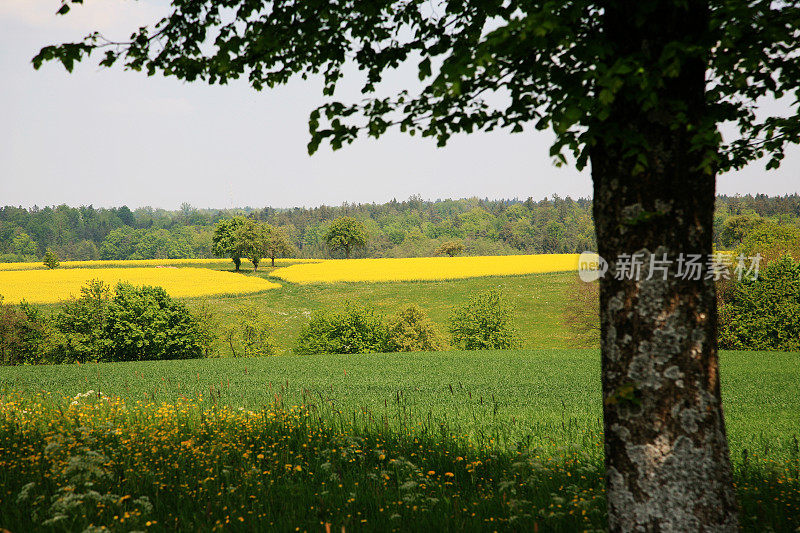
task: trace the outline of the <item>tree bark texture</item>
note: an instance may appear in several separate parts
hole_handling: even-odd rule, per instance
[[[735,531],[739,525],[720,392],[717,345],[717,314],[713,279],[687,280],[677,277],[674,262],[665,281],[660,273],[647,280],[651,255],[676,261],[680,254],[702,254],[704,265],[711,251],[715,189],[715,174],[698,170],[702,155],[692,150],[692,130],[671,128],[673,110],[658,107],[644,113],[634,91],[623,88],[617,95],[610,118],[593,126],[599,142],[590,149],[594,187],[594,214],[600,255],[609,262],[609,272],[600,280],[600,291],[606,478],[609,524],[611,531]],[[632,11],[642,12],[641,4],[623,1],[609,6],[604,13],[604,31],[618,54],[629,55],[640,51],[656,59],[665,43],[683,39],[692,41],[707,29],[708,6],[691,0],[682,9],[671,2],[652,3],[644,24],[631,25]],[[659,98],[685,101],[690,122],[699,125],[705,121],[705,62],[699,59],[682,64],[679,75],[657,90]],[[628,157],[619,136],[603,136],[604,128],[645,139],[647,165],[636,169],[636,158]],[[615,277],[619,255],[638,253],[642,267],[640,280]]]

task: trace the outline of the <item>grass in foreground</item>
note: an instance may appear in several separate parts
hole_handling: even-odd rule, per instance
[[[130,363],[2,369],[3,408],[0,417],[0,514],[11,531],[35,528],[26,506],[36,501],[40,520],[57,519],[62,529],[80,529],[90,523],[121,531],[137,527],[156,530],[225,528],[320,531],[329,523],[334,530],[463,530],[530,529],[570,531],[605,527],[599,414],[599,358],[595,350],[468,352]],[[723,352],[722,385],[743,524],[748,531],[794,531],[800,524],[800,488],[797,451],[800,355],[793,353]],[[98,388],[102,396],[76,394]]]
[[[380,422],[359,417],[355,424],[315,405],[291,409],[280,403],[252,412],[188,401],[175,404],[125,406],[120,400],[93,396],[65,406],[49,399],[31,402],[7,396],[0,407],[0,503],[0,526],[15,530],[111,531],[240,530],[308,531],[349,530],[389,531],[533,529],[563,531],[602,528],[604,523],[600,463],[581,451],[566,449],[555,455],[534,450],[503,452],[474,446],[455,435],[432,433],[411,437],[382,430]]]

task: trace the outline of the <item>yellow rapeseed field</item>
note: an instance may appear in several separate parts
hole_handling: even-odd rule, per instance
[[[289,282],[304,284],[315,283],[403,281],[459,279],[486,276],[500,276],[552,272],[575,271],[578,265],[578,254],[540,254],[532,255],[457,257],[400,258],[331,260],[318,263],[298,264],[274,270],[271,275]]]
[[[4,298],[6,303],[17,303],[23,299],[31,303],[53,303],[69,299],[72,295],[79,296],[81,287],[89,280],[94,279],[102,280],[112,286],[121,281],[125,281],[135,285],[149,285],[162,287],[173,297],[189,297],[219,294],[230,294],[251,293],[280,287],[280,285],[261,278],[203,268],[169,268],[115,268],[38,270],[0,271],[0,293]]]
[[[157,259],[135,260],[97,260],[75,261],[64,261],[60,262],[59,268],[87,268],[134,267],[163,266],[181,266],[211,264],[229,261],[231,259],[221,258],[200,258],[196,259]],[[0,271],[17,270],[42,270],[47,269],[42,262],[14,262],[12,263],[0,263]],[[275,263],[298,263],[323,261],[318,259],[277,259]],[[247,266],[247,261],[242,262]]]

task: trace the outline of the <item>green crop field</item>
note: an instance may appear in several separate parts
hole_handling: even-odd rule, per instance
[[[33,528],[29,509],[15,504],[44,494],[37,510],[75,528],[87,526],[93,519],[123,531],[126,512],[129,526],[154,530],[224,528],[313,531],[329,526],[373,530],[542,528],[563,531],[604,527],[598,351],[594,350],[517,350],[507,351],[221,359],[2,368],[0,374],[4,416],[0,422],[0,486],[0,516],[10,517],[1,525],[15,531]],[[800,353],[724,352],[721,357],[723,393],[744,527],[751,531],[792,531],[800,525],[797,437],[800,432]],[[62,495],[57,487],[94,475],[91,487],[120,491],[102,505],[82,503],[78,515],[61,509],[77,494]]]
[[[537,446],[562,445],[600,432],[599,352],[591,349],[572,350],[531,350],[347,355],[136,362],[0,368],[1,387],[21,391],[29,396],[43,391],[65,399],[90,389],[131,401],[174,403],[183,398],[211,400],[237,408],[256,409],[275,400],[276,394],[289,406],[312,402],[326,404],[344,412],[367,412],[396,421],[399,409],[413,425],[429,419],[444,423],[471,437],[490,436],[503,447],[512,447],[524,439],[532,439]],[[735,450],[787,448],[795,436],[800,437],[800,354],[775,352],[722,352],[721,359],[722,384],[728,430]]]

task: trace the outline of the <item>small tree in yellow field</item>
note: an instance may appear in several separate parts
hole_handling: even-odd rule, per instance
[[[458,255],[462,252],[464,247],[462,242],[458,241],[449,241],[441,244],[437,250],[435,255],[447,255],[451,257]]]
[[[60,263],[55,253],[54,253],[49,247],[43,257],[43,264],[49,269],[54,269],[58,267]]]
[[[294,249],[287,235],[279,228],[266,224],[265,252],[265,256],[271,258],[271,266],[275,267],[275,257],[285,257],[292,253]]]
[[[261,260],[265,255],[266,244],[268,236],[265,226],[261,223],[252,219],[247,218],[242,220],[241,224],[235,228],[232,234],[232,239],[236,244],[242,253],[242,257],[246,257],[254,265],[254,271],[256,271]]]

